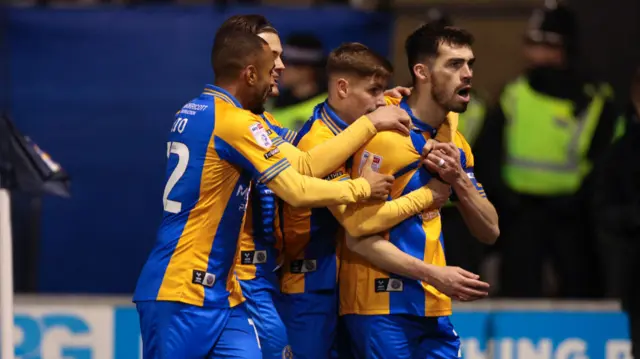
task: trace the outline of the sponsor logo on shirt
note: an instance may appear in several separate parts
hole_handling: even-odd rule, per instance
[[[317,267],[317,263],[316,260],[296,260],[290,263],[290,272],[295,274],[306,273],[315,271]]]
[[[268,159],[272,157],[280,152],[278,148],[277,147],[265,153],[264,156],[265,159]]]
[[[374,283],[375,293],[386,292],[399,292],[403,291],[403,283],[401,279],[395,278],[377,278]]]
[[[241,251],[241,264],[247,265],[254,264],[261,264],[266,263],[267,259],[267,252],[264,250],[258,250],[254,251]]]
[[[323,179],[328,180],[330,180],[329,181],[342,176],[344,175],[344,172],[342,171],[337,171],[330,174]]]
[[[192,277],[192,283],[197,284],[199,284],[207,287],[211,287],[214,285],[216,278],[215,274],[210,273],[203,271],[197,270],[193,270]]]

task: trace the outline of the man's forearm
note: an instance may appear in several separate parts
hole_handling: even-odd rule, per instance
[[[485,244],[494,244],[500,234],[498,220],[498,215],[494,207],[489,200],[481,195],[467,176],[462,176],[452,186],[458,198],[457,206],[472,235]]]
[[[361,238],[355,238],[347,235],[347,247],[352,251],[358,254],[375,266],[385,271],[416,280],[428,282],[433,274],[433,265],[428,264],[402,251],[393,244],[379,235]]]
[[[345,229],[348,234],[355,237],[359,237],[371,235],[388,230],[406,219],[423,211],[433,203],[433,195],[431,191],[426,185],[394,200],[378,203],[360,203],[330,207],[329,209],[335,217]]]

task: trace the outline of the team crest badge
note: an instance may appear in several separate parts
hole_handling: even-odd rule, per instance
[[[286,345],[282,352],[282,359],[293,359],[293,354],[290,345]]]

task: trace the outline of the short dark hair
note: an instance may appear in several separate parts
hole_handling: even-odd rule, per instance
[[[405,48],[410,72],[413,79],[413,66],[423,61],[428,57],[437,57],[439,51],[440,45],[445,44],[453,46],[469,46],[473,45],[474,39],[473,35],[469,32],[461,28],[450,26],[443,26],[437,23],[428,23],[423,25],[413,32],[407,39],[405,43]]]
[[[267,45],[266,41],[254,34],[230,29],[224,29],[216,34],[211,53],[211,62],[216,81],[222,80],[235,79],[245,67],[255,62],[255,60]]]
[[[393,67],[388,60],[373,51],[363,44],[355,42],[350,42],[341,45],[330,53],[327,60],[326,70],[328,75],[343,73],[352,74],[364,77],[374,76],[388,79],[391,75],[393,71]]]
[[[266,32],[278,34],[277,30],[273,26],[264,16],[257,14],[249,14],[245,15],[235,15],[230,17],[223,23],[219,29],[219,31],[224,30],[232,30],[245,32],[257,35]]]

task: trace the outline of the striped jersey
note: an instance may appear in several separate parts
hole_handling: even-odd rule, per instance
[[[398,314],[407,314],[421,316],[446,316],[451,314],[451,299],[431,286],[419,281],[406,278],[380,270],[343,246],[341,254],[341,263],[339,276],[340,308],[341,315],[350,314],[373,315]],[[396,179],[392,187],[390,200],[406,194],[428,183],[432,176],[421,164],[421,153],[426,140],[436,136],[436,130],[413,115],[404,99],[399,105],[407,111],[412,119],[414,128],[408,137],[392,132],[378,133],[362,150],[355,154],[352,175],[356,175],[359,169],[369,156],[373,156],[373,161],[380,173],[394,175]],[[439,210],[430,210],[409,218],[385,233],[385,237],[401,250],[427,263],[440,266],[446,266],[444,245]],[[461,164],[476,187],[484,195],[481,185],[476,182],[473,174],[474,158],[469,146],[461,134],[457,131],[452,139],[459,149]]]
[[[290,294],[311,291],[334,289],[336,288],[338,262],[336,257],[337,233],[342,230],[338,222],[327,208],[297,208],[284,204],[283,211],[283,226],[285,261],[282,269],[281,288],[282,292]],[[301,129],[294,142],[301,151],[308,151],[334,137],[347,128],[348,124],[341,120],[325,101],[315,107],[313,114]],[[345,163],[324,178],[327,180],[336,181],[351,179]]]
[[[251,280],[257,277],[267,278],[275,289],[278,285],[278,280],[275,271],[279,263],[278,259],[282,249],[282,235],[279,212],[280,206],[277,196],[264,184],[252,181],[245,223],[239,239],[239,247],[235,270],[238,280]],[[286,129],[269,114],[265,112],[262,116],[269,128],[287,142],[292,144],[297,132]]]
[[[176,116],[167,144],[167,167],[163,199],[164,212],[154,248],[143,268],[133,297],[134,301],[175,301],[200,306],[233,307],[244,300],[234,272],[234,267],[239,236],[242,229],[252,178],[266,184],[291,165],[277,149],[278,144],[285,141],[267,126],[263,118],[243,109],[238,101],[221,88],[207,84],[203,93],[183,106]]]

